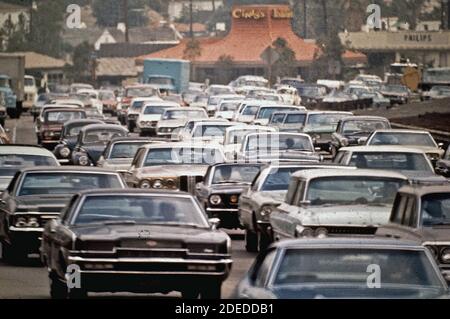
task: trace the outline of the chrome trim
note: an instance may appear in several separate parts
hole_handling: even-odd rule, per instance
[[[217,212],[238,212],[239,210],[239,208],[206,208],[206,211]]]
[[[189,271],[160,271],[162,272],[154,271],[113,271],[115,270],[109,271],[105,271],[101,270],[95,271],[88,270],[88,271],[84,270],[80,270],[79,273],[84,274],[91,274],[104,275],[108,274],[123,275],[200,275],[217,276],[221,276],[229,273],[229,270],[219,272],[215,271],[207,272],[201,271],[197,272]]]
[[[191,264],[205,264],[209,265],[226,264],[232,264],[232,259],[210,260],[189,259],[175,258],[113,258],[86,258],[75,256],[69,256],[69,261],[76,262],[99,263],[168,263]]]
[[[34,228],[28,227],[19,228],[12,226],[10,226],[9,229],[10,231],[15,232],[43,232],[44,229],[42,228],[37,228],[39,227]]]

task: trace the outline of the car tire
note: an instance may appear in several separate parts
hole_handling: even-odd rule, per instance
[[[186,288],[181,291],[182,297],[184,299],[198,299],[200,295],[200,291],[197,290],[199,289],[191,288]],[[191,285],[195,286],[194,284]]]
[[[87,296],[87,291],[81,288],[70,288],[68,289],[67,298],[70,299],[87,299],[88,295]]]
[[[2,248],[3,260],[7,263],[13,265],[18,265],[22,264],[26,261],[27,257],[27,254],[23,251],[17,247],[14,247],[14,246],[3,242]]]
[[[67,287],[57,276],[54,272],[50,272],[49,274],[50,290],[50,295],[52,299],[67,299],[68,295],[68,292]]]
[[[258,237],[257,233],[247,228],[245,231],[245,245],[247,252],[258,252]]]
[[[211,280],[211,282],[203,283],[200,294],[202,300],[203,299],[220,299],[221,297],[221,293],[222,283],[218,281],[214,280]]]
[[[258,248],[259,252],[263,252],[264,251],[269,247],[272,242],[272,241],[269,235],[263,232],[258,231],[260,232],[256,233],[258,234]]]

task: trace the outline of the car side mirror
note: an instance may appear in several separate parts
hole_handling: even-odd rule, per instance
[[[202,183],[197,183],[195,187],[195,188],[198,192],[201,188]]]
[[[445,143],[438,143],[438,146],[439,148],[443,148],[444,144]]]
[[[211,229],[216,230],[218,227],[220,223],[220,219],[218,218],[213,218],[209,219],[209,222],[211,226]]]

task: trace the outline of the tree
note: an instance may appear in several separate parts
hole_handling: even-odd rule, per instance
[[[275,83],[278,77],[288,76],[290,77],[298,75],[295,68],[296,58],[295,53],[288,45],[287,41],[283,38],[277,38],[272,44],[279,56],[279,58],[272,66],[271,83]]]
[[[68,73],[68,78],[69,78],[75,81],[85,81],[91,77],[93,66],[92,62],[91,55],[94,50],[94,46],[85,41],[74,48],[73,53],[73,60],[72,58],[73,65],[67,69]]]
[[[217,73],[219,73],[217,77],[217,83],[224,83],[222,84],[229,83],[232,79],[233,75],[232,72],[232,68],[234,64],[234,60],[233,56],[226,54],[222,54],[224,55],[221,55],[216,63],[216,68],[219,72]]]

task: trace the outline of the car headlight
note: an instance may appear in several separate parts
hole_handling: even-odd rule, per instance
[[[170,179],[166,180],[166,182],[167,188],[171,189],[175,189],[177,186],[175,180],[171,179]]]
[[[26,227],[27,225],[27,221],[25,217],[21,217],[17,218],[15,223],[15,227],[19,228],[20,227]]]
[[[146,180],[142,180],[139,184],[139,187],[143,189],[147,189],[151,188],[151,185],[150,181]]]
[[[442,262],[447,264],[450,263],[450,248],[445,248],[441,250],[440,258]]]
[[[218,195],[212,195],[209,200],[211,204],[215,205],[219,205],[222,201],[221,197]]]
[[[69,157],[70,153],[70,149],[67,147],[63,147],[60,151],[60,155],[65,158]]]
[[[325,228],[321,227],[315,230],[315,236],[318,238],[326,238],[328,235],[328,230]]]
[[[314,231],[313,229],[308,227],[304,227],[300,225],[299,224],[296,228],[296,232],[298,237],[300,237],[309,238],[314,237]]]
[[[267,216],[271,214],[272,212],[272,207],[270,206],[263,206],[261,209],[260,214],[263,216]]]
[[[83,155],[79,157],[78,161],[81,166],[88,166],[89,164],[89,158],[85,155]]]
[[[144,121],[140,121],[140,125],[143,126],[147,123]]]
[[[163,186],[162,180],[157,179],[157,180],[154,181],[152,187],[155,189],[161,189]]]
[[[230,203],[234,204],[238,203],[239,197],[238,195],[233,195],[231,196],[230,197]]]
[[[36,217],[32,217],[28,219],[28,227],[32,227],[37,228],[40,226],[39,223],[38,219]]]
[[[440,158],[439,154],[435,153],[428,153],[427,155],[430,160],[438,160]]]

